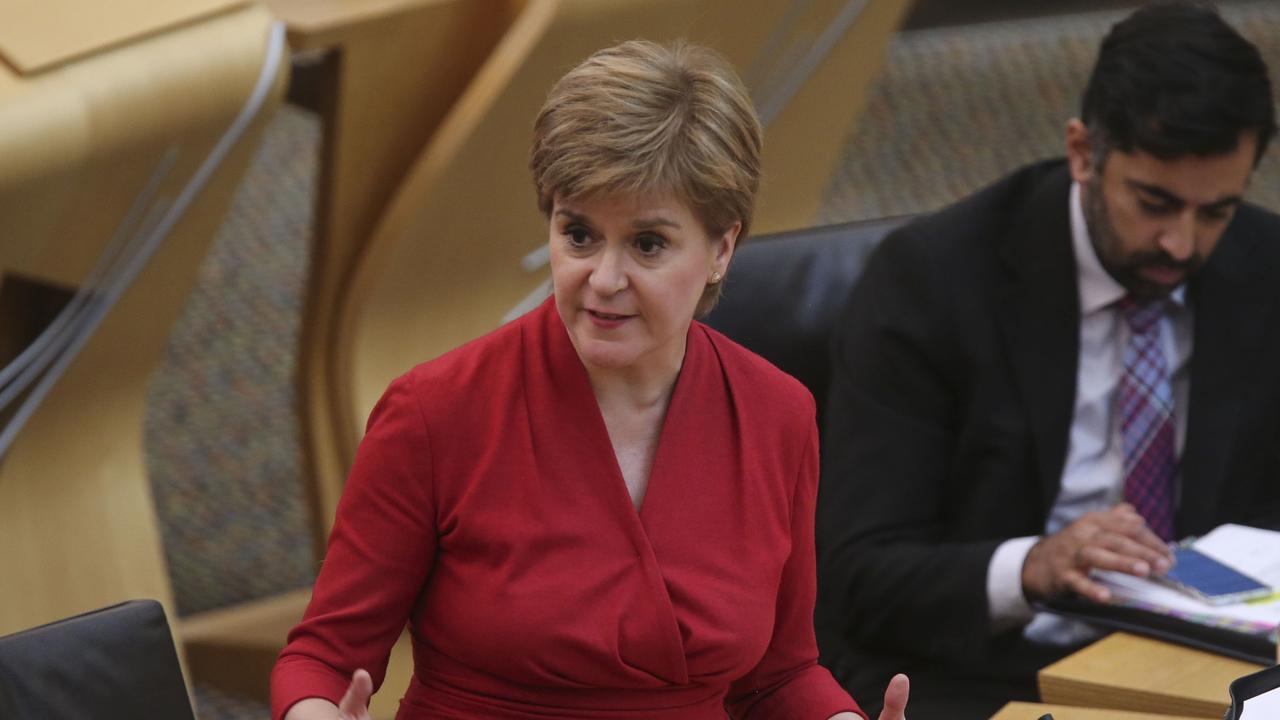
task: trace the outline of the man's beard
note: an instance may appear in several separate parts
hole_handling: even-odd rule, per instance
[[[1179,285],[1168,285],[1155,282],[1143,276],[1139,271],[1145,267],[1183,270],[1183,282],[1190,279],[1203,263],[1199,254],[1194,252],[1185,260],[1179,261],[1158,249],[1142,250],[1123,255],[1122,241],[1111,222],[1101,185],[1101,178],[1096,174],[1089,182],[1082,209],[1092,245],[1100,262],[1109,275],[1125,288],[1131,297],[1138,301],[1166,298]]]

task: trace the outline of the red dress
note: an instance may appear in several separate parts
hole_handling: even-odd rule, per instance
[[[337,513],[326,556],[304,619],[291,633],[272,674],[273,718],[306,696],[340,700],[355,668],[367,668],[380,686],[391,647],[407,621],[412,633],[415,672],[396,718],[431,720],[528,719],[721,720],[725,717],[824,720],[840,710],[861,711],[817,661],[812,620],[815,585],[813,530],[818,464],[813,399],[799,383],[699,322],[692,325],[640,511],[632,503],[585,372],[551,300],[489,335],[416,368],[393,382],[373,412]]]

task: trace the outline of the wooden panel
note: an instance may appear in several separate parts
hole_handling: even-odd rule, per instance
[[[352,423],[345,389],[350,385],[335,361],[339,345],[349,342],[336,332],[351,275],[374,228],[413,162],[512,21],[522,3],[518,0],[368,0],[348,1],[272,0],[270,7],[288,22],[290,42],[296,47],[331,51],[337,57],[324,68],[330,74],[320,80],[325,128],[316,226],[303,315],[298,380],[305,460],[315,509],[315,545],[321,554],[360,425]]]
[[[1011,702],[1004,706],[991,720],[1037,720],[1046,714],[1051,714],[1054,720],[1195,720],[1192,717],[1101,709],[1019,702]]]
[[[1261,666],[1185,647],[1125,633],[1115,633],[1039,671],[1038,678],[1041,696],[1046,702],[1062,704],[1181,715],[1219,720],[1230,704],[1228,689],[1233,679],[1260,670]]]
[[[192,676],[203,683],[209,683],[227,692],[268,701],[270,674],[278,654],[285,644],[288,631],[300,621],[311,594],[310,589],[303,589],[260,600],[243,603],[231,608],[210,611],[189,616],[176,623],[175,634],[181,637],[188,669]]]
[[[752,233],[763,234],[811,226],[821,207],[823,195],[843,155],[844,146],[884,64],[887,45],[913,4],[908,0],[868,0],[864,4],[847,0],[808,1],[786,32],[779,32],[783,12],[792,3],[773,0],[741,0],[731,3],[705,2],[706,11],[685,36],[721,50],[740,70],[767,124],[762,162],[764,176]],[[784,92],[789,77],[778,68],[806,67],[806,60],[817,63],[792,96]],[[786,99],[785,107],[771,118],[777,102]],[[768,18],[769,22],[753,23],[743,18]],[[833,38],[827,36],[843,28],[843,33]]]
[[[74,285],[87,274],[167,148],[171,146],[181,152],[174,177],[189,173],[243,102],[260,67],[268,17],[262,8],[248,8],[209,19],[184,31],[163,34],[26,79],[0,70],[0,183],[0,199],[5,209],[5,237],[0,242],[0,270],[15,270],[56,283]],[[193,38],[203,38],[190,48],[185,45]],[[250,42],[259,52],[247,54]]]
[[[0,635],[131,598],[151,597],[163,602],[170,617],[175,617],[146,471],[142,434],[147,378],[166,347],[168,332],[196,278],[198,266],[220,223],[271,104],[245,136],[45,399],[0,463],[0,574],[8,591],[0,605]],[[262,66],[270,17],[263,8],[250,6],[112,50],[41,76],[9,83],[0,107],[0,147],[13,147],[9,131],[51,146],[48,166],[0,164],[0,217],[5,217],[6,233],[0,244],[0,274],[16,271],[44,282],[78,286],[161,153],[171,144],[183,150],[165,187],[172,197],[243,106]],[[29,128],[13,121],[18,117],[49,119],[48,123]],[[40,112],[25,114],[14,106],[29,98]],[[275,78],[274,97],[280,97],[284,73]],[[60,100],[42,104],[46,91]],[[60,107],[74,117],[58,117]],[[72,147],[56,147],[69,138]]]
[[[0,6],[0,55],[23,74],[31,74],[107,48],[246,4],[246,0],[101,0],[5,0]]]
[[[361,32],[369,26],[384,25],[389,18],[401,18],[421,12],[433,12],[433,6],[458,5],[457,0],[268,0],[268,4],[274,14],[287,24],[290,44],[296,50],[328,50],[344,45],[352,36]],[[488,10],[496,17],[507,13],[509,0],[481,0],[468,2],[473,12]]]

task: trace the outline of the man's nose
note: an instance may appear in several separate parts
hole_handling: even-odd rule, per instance
[[[1159,239],[1160,249],[1176,261],[1181,262],[1188,260],[1194,254],[1196,231],[1196,219],[1194,210],[1190,210],[1178,214],[1174,221],[1165,228]]]

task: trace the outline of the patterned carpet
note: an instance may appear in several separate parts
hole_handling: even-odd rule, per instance
[[[153,380],[148,411],[147,438],[150,468],[179,613],[183,615],[265,596],[311,583],[316,566],[308,529],[291,384],[312,213],[319,125],[314,115],[286,107],[273,120],[226,223],[201,272],[201,280],[173,334],[166,361]],[[892,42],[887,70],[872,93],[869,108],[849,137],[845,158],[826,195],[819,222],[826,223],[929,211],[959,198],[1026,161],[1061,153],[1064,122],[1076,113],[1079,95],[1100,37],[1121,14],[1106,12],[906,32]],[[1225,5],[1224,14],[1260,45],[1273,69],[1280,73],[1280,4],[1254,2]],[[196,690],[203,720],[227,720],[266,717],[266,708],[202,685]],[[1273,148],[1255,178],[1249,197],[1266,206],[1280,209],[1280,149]]]
[[[288,105],[275,115],[210,253],[201,267],[198,284],[172,334],[165,358],[150,386],[146,426],[148,464],[179,615],[226,606],[311,584],[315,567],[302,480],[299,435],[292,384],[303,286],[307,265],[319,137],[318,118]]]

